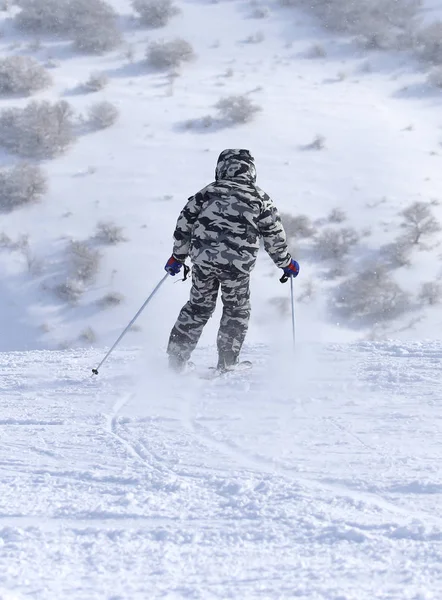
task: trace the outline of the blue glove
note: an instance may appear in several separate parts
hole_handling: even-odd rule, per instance
[[[297,261],[293,259],[291,259],[291,261],[288,266],[283,269],[284,273],[284,276],[288,278],[292,277],[296,277],[299,273],[300,267]]]
[[[183,265],[184,264],[179,261],[172,255],[167,262],[165,266],[165,270],[169,275],[174,276],[179,273]]]

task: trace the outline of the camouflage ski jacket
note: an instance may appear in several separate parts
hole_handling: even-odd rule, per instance
[[[278,267],[283,268],[289,264],[291,259],[287,246],[286,235],[279,214],[270,197],[256,186],[256,172],[253,159],[248,150],[224,150],[219,157],[216,169],[216,180],[190,198],[179,216],[174,234],[173,256],[182,263],[189,256],[194,264],[220,266],[233,265],[242,272],[249,273],[255,265],[261,237],[263,240],[265,249]]]

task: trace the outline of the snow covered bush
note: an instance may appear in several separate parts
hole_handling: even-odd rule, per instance
[[[93,104],[89,109],[88,114],[89,122],[94,129],[98,130],[107,128],[113,125],[118,119],[120,114],[118,108],[107,100]]]
[[[356,323],[365,324],[375,321],[393,319],[407,310],[410,306],[409,297],[392,278],[383,266],[378,266],[374,268],[365,270],[351,277],[345,281],[335,290],[335,294],[332,300],[332,305],[342,317]]]
[[[406,234],[410,239],[413,244],[420,244],[422,237],[426,237],[438,232],[441,230],[441,226],[432,213],[430,204],[422,201],[416,201],[400,213],[404,217],[404,221],[400,226],[406,230]]]
[[[398,268],[411,265],[410,257],[413,246],[413,239],[407,234],[397,237],[392,243],[384,245],[379,250],[385,264],[392,268]]]
[[[112,7],[103,0],[18,0],[18,4],[21,10],[16,17],[16,23],[19,28],[36,34],[43,33],[49,33],[66,36],[74,40],[75,45],[79,50],[90,53],[101,53],[113,49],[119,45],[121,38],[117,25],[117,19],[116,14]]]
[[[115,245],[121,242],[127,241],[127,239],[124,235],[123,228],[110,221],[100,222],[97,224],[96,231],[94,238],[96,240],[100,243],[108,245]]]
[[[432,85],[442,88],[442,66],[438,66],[438,67],[433,68],[430,72],[428,76],[428,82]]]
[[[121,41],[121,35],[118,28],[116,14],[112,7],[102,0],[71,0],[68,3],[69,8],[68,12],[70,25],[70,35],[73,39],[76,48],[83,52],[93,54],[102,54],[114,49],[120,45]]]
[[[339,224],[340,223],[344,222],[347,218],[347,216],[344,210],[339,207],[335,207],[335,208],[331,210],[327,218],[327,220],[331,223]]]
[[[51,78],[44,67],[31,57],[17,55],[4,58],[0,60],[0,94],[17,94],[28,95],[34,92],[48,87],[51,83]]]
[[[323,230],[315,237],[314,244],[314,248],[315,256],[320,260],[324,260],[333,259],[337,260],[341,259],[349,253],[353,246],[354,246],[358,243],[360,238],[358,232],[349,226],[348,228],[341,228],[337,229],[333,228],[327,228]]]
[[[9,108],[0,112],[0,145],[8,150],[21,156],[39,159],[51,158],[60,154],[74,141],[73,126],[73,114],[70,105],[65,101],[59,101],[52,104],[48,101],[32,101],[24,108]]]
[[[148,46],[146,56],[148,64],[152,67],[158,69],[174,68],[178,67],[184,62],[188,62],[194,59],[195,57],[194,51],[190,43],[181,38],[175,38],[174,40],[166,41],[157,41],[153,42]]]
[[[304,215],[298,215],[294,216],[287,213],[281,213],[281,219],[288,238],[295,238],[295,239],[312,237],[316,234],[316,229],[308,216]]]
[[[84,285],[79,281],[75,279],[68,278],[63,282],[57,285],[54,289],[54,291],[58,298],[64,301],[75,305],[80,299],[85,290]]]
[[[132,0],[132,5],[134,9],[139,15],[141,24],[148,27],[157,28],[166,26],[172,17],[179,14],[180,10],[174,5],[173,0]]]
[[[420,300],[427,304],[432,305],[440,304],[442,301],[442,286],[441,282],[437,281],[430,281],[432,282],[427,282],[422,285],[419,296]]]
[[[13,167],[0,170],[0,211],[9,211],[24,205],[38,201],[48,190],[47,178],[39,166],[25,163]]]
[[[109,84],[109,79],[106,74],[102,73],[92,73],[89,78],[84,85],[84,89],[88,92],[97,92],[102,90]]]
[[[99,270],[101,255],[99,251],[91,246],[88,242],[82,241],[72,241],[69,246],[68,250],[68,254],[71,266],[71,273],[72,279],[80,283],[84,284],[92,282],[95,278]]]
[[[90,327],[88,327],[80,333],[78,340],[82,343],[90,344],[94,344],[97,340],[97,337],[95,331]]]
[[[233,95],[219,100],[215,106],[218,110],[220,119],[230,125],[243,124],[252,121],[261,108],[253,103],[247,96],[241,95]]]
[[[419,31],[417,38],[417,51],[419,56],[424,60],[433,64],[438,65],[442,65],[442,21],[436,21]]]
[[[67,0],[17,0],[16,4],[21,8],[15,18],[15,22],[18,28],[33,33],[56,33],[58,34],[65,33],[69,28],[67,20]]]
[[[98,304],[101,308],[105,309],[112,308],[121,304],[124,300],[124,296],[117,292],[110,292],[98,300]]]

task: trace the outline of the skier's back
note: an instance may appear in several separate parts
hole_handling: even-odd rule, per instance
[[[198,342],[204,326],[215,309],[218,291],[221,286],[223,310],[217,341],[218,351],[218,368],[223,370],[233,366],[237,361],[247,331],[250,314],[249,287],[250,274],[255,264],[261,237],[264,242],[264,247],[277,266],[283,269],[287,276],[296,276],[299,271],[299,264],[292,259],[288,251],[286,237],[278,212],[270,198],[256,184],[256,171],[253,158],[247,150],[227,149],[220,154],[217,164],[215,181],[190,198],[179,216],[174,235],[173,254],[164,268],[172,275],[177,274],[188,255],[193,263],[192,286],[189,300],[181,311],[170,336],[168,350],[170,365],[177,370],[182,370]]]

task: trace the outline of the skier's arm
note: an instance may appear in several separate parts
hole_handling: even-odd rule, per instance
[[[265,249],[276,265],[280,268],[285,268],[290,264],[291,258],[288,248],[286,234],[278,211],[270,198],[264,193],[263,200],[263,207],[257,223],[259,231],[263,239]]]
[[[185,206],[179,216],[174,233],[173,255],[178,261],[183,262],[185,261],[189,253],[193,228],[200,212],[204,201],[204,192],[198,192],[197,194],[189,198]]]

